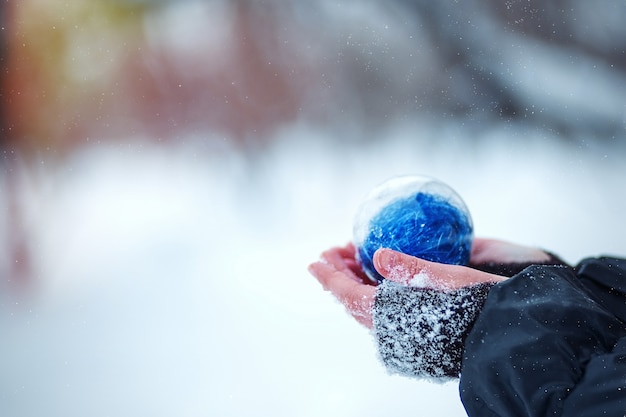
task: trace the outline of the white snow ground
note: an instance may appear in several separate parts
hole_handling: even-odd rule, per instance
[[[357,146],[302,128],[286,129],[267,149],[247,158],[225,146],[203,145],[201,141],[163,147],[140,141],[94,146],[57,165],[43,156],[41,162],[19,172],[19,192],[32,259],[33,281],[22,291],[7,273],[12,259],[0,258],[3,278],[0,289],[0,415],[5,416],[303,416],[369,416],[392,415],[465,416],[455,384],[439,385],[388,375],[378,362],[372,340],[309,275],[306,268],[324,248],[350,240],[352,216],[362,196],[375,184],[396,174],[419,173],[438,177],[456,189],[465,199],[473,215],[477,234],[543,246],[574,262],[584,256],[605,253],[626,255],[626,210],[624,145],[604,146],[596,140],[563,142],[504,124],[482,132],[469,132],[460,125],[439,129],[425,125],[418,131],[400,128],[380,140]],[[9,221],[3,208],[0,224],[5,237]]]

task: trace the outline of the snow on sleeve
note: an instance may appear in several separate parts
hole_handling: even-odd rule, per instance
[[[443,383],[458,377],[460,373],[464,341],[480,311],[488,294],[492,284],[482,284],[454,290],[439,290],[410,286],[404,286],[385,280],[378,288],[373,314],[374,328],[373,332],[377,343],[380,358],[390,373],[430,380]]]

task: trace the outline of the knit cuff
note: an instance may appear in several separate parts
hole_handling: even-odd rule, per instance
[[[481,310],[492,284],[480,284],[459,289],[445,291],[419,287],[408,287],[386,280],[378,286],[373,312],[374,332],[378,347],[379,357],[390,373],[412,377],[432,379],[437,382],[445,382],[459,377],[465,340]]]

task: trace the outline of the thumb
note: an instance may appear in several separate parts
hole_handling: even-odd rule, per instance
[[[428,261],[396,251],[385,248],[381,248],[374,253],[373,260],[374,266],[379,273],[385,278],[391,281],[405,285],[420,286],[432,286],[433,275]]]
[[[443,289],[450,289],[459,288],[480,283],[495,283],[505,279],[502,277],[458,265],[451,265],[432,262],[385,248],[376,251],[373,258],[375,268],[384,278],[400,284],[418,287],[425,287]]]

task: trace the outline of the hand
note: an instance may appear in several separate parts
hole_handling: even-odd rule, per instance
[[[321,260],[310,265],[309,270],[322,285],[324,289],[331,292],[346,308],[351,315],[360,323],[368,328],[372,329],[372,311],[377,287],[371,285],[355,259],[355,248],[351,243],[344,247],[337,247],[326,251],[321,255]]]
[[[355,248],[351,243],[346,246],[335,248],[326,251],[321,255],[321,260],[310,265],[309,270],[318,280],[326,291],[330,291],[346,308],[351,315],[360,323],[368,328],[372,328],[372,310],[376,294],[376,289],[366,277],[355,259]],[[407,285],[414,285],[442,289],[452,289],[484,282],[497,282],[506,278],[476,270],[467,267],[434,263],[387,249],[379,249],[374,256],[374,266],[386,279]]]

